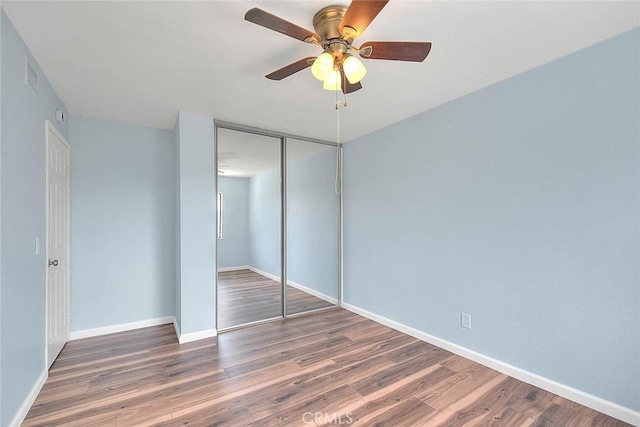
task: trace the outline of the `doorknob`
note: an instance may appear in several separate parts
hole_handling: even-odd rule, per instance
[[[52,261],[50,259],[48,262],[49,267],[52,266],[58,266],[58,261],[57,259]]]

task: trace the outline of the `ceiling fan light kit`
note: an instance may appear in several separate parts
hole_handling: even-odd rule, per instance
[[[323,81],[327,79],[334,70],[335,63],[334,58],[329,52],[324,52],[317,57],[314,61],[311,69],[313,76],[319,80]]]
[[[355,38],[359,37],[388,2],[390,0],[353,0],[348,8],[343,6],[335,5],[325,7],[316,13],[312,21],[315,32],[303,28],[258,8],[250,9],[245,15],[246,20],[297,39],[306,43],[320,46],[324,51],[317,57],[308,57],[294,62],[265,76],[271,80],[280,80],[311,66],[311,71],[314,77],[323,82],[323,88],[327,90],[342,90],[345,94],[357,91],[363,87],[360,82],[365,76],[367,71],[364,65],[354,54],[366,59],[376,59],[421,62],[425,59],[431,48],[431,42],[369,42],[362,44],[359,49],[352,45]]]
[[[323,82],[323,89],[327,90],[336,91],[341,90],[342,86],[341,81],[342,81],[340,72],[337,70],[332,70],[329,74],[327,78]]]
[[[346,77],[349,82],[353,84],[357,83],[363,79],[366,75],[367,71],[361,61],[351,54],[346,54],[342,64],[344,71]]]

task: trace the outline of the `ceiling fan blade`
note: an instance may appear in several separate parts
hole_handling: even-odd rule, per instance
[[[311,66],[312,62],[311,60],[315,59],[315,57],[306,57],[279,69],[265,76],[267,78],[273,80],[281,80],[287,77]]]
[[[349,94],[358,90],[362,89],[362,86],[360,82],[354,83],[356,84],[351,84],[346,78],[344,74],[344,72],[341,68],[340,73],[341,73],[342,87],[342,92],[346,94]]]
[[[245,13],[245,20],[289,36],[299,40],[309,42],[310,38],[315,39],[315,41],[319,42],[321,38],[312,31],[303,28],[296,25],[277,16],[258,8],[253,8]]]
[[[386,5],[389,0],[352,0],[352,1],[339,25],[339,32],[349,38],[354,38],[360,36],[379,13]],[[349,27],[345,33],[345,27]],[[355,32],[349,29],[350,28],[356,31]]]
[[[360,48],[361,52],[361,57],[369,59],[378,59],[420,62],[424,61],[431,49],[432,43],[428,42],[374,42],[365,42]],[[368,56],[365,49],[371,48],[371,52]]]

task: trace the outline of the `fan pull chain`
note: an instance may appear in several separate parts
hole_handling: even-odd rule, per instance
[[[344,107],[347,107],[347,96],[346,81],[347,83],[346,76],[346,75],[343,71],[342,75],[343,79],[343,83],[342,87],[344,88]]]
[[[334,188],[336,194],[340,195],[342,192],[342,162],[341,151],[340,128],[340,112],[337,105],[336,107],[337,113],[336,140],[337,145],[336,150],[336,176]]]
[[[339,144],[340,144],[340,114],[339,109],[338,109],[336,117],[337,117],[336,136],[336,143]]]

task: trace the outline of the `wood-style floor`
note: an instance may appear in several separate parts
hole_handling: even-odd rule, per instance
[[[248,323],[282,316],[281,295],[281,283],[247,269],[218,273],[218,330]],[[286,306],[288,314],[295,314],[326,307],[332,307],[331,303],[290,286],[286,286],[287,295]]]
[[[27,416],[25,426],[219,426],[312,426],[326,424],[392,426],[622,426],[626,424],[349,312],[341,308],[307,316],[288,319],[225,333],[214,338],[178,345],[172,325],[149,328],[74,341],[67,344],[51,369],[45,385]]]

